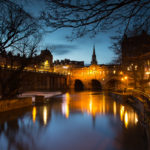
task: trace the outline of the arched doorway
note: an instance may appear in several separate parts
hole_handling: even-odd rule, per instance
[[[81,80],[77,80],[79,79],[75,80],[74,88],[76,91],[80,91],[84,90],[84,85]]]
[[[101,91],[102,90],[102,86],[100,82],[97,80],[93,79],[91,82],[91,89],[95,91]]]
[[[122,84],[120,80],[114,79],[110,79],[112,80],[109,80],[106,84],[107,89],[113,89],[113,90],[117,89],[121,89],[122,88]]]

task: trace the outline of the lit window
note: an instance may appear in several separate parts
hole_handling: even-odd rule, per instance
[[[120,74],[121,75],[124,73],[121,71]]]
[[[115,71],[114,69],[113,74],[116,74],[116,70]]]
[[[127,70],[130,71],[130,67],[127,67]]]

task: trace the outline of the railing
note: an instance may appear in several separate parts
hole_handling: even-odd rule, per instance
[[[135,89],[132,90],[133,95],[135,92],[135,94],[139,94],[145,97],[147,101],[148,100],[150,103],[150,95],[145,92]]]

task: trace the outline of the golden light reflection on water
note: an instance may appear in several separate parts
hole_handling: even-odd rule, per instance
[[[116,119],[117,113],[120,117],[120,120],[123,122],[125,127],[128,128],[129,125],[136,125],[138,121],[138,117],[134,110],[130,108],[129,107],[118,104],[116,103],[118,102],[111,100],[113,101],[108,100],[104,94],[96,95],[92,95],[92,93],[88,94],[85,93],[79,94],[78,95],[74,97],[72,96],[68,93],[66,93],[63,100],[62,107],[62,113],[67,119],[69,116],[70,110],[79,110],[84,113],[86,113],[93,116],[94,117],[97,115],[113,114]]]
[[[62,104],[62,114],[65,115],[66,118],[69,118],[69,107],[70,95],[71,94],[67,93],[66,92],[65,97]]]
[[[102,107],[102,111],[104,115],[105,113],[105,97],[103,93],[103,98]]]
[[[43,120],[45,126],[47,123],[47,108],[48,107],[44,106],[43,113]]]
[[[138,117],[137,113],[132,110],[127,109],[125,106],[121,105],[120,106],[120,118],[122,122],[123,122],[126,128],[128,128],[129,125],[136,125],[138,121]]]
[[[123,121],[124,111],[124,106],[121,105],[120,108],[120,117],[121,121]]]
[[[116,100],[115,102],[114,100],[113,104],[113,108],[114,116],[116,116],[117,110]]]
[[[32,110],[32,114],[33,122],[34,124],[36,120],[36,107],[34,106]]]
[[[128,126],[128,122],[129,124],[128,119],[128,115],[127,110],[125,113],[124,122],[126,129]]]

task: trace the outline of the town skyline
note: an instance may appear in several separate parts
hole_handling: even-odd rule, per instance
[[[113,29],[109,30],[109,33],[108,31],[96,33],[95,35],[87,34],[85,36],[78,38],[72,40],[71,29],[69,28],[65,28],[59,29],[53,32],[48,32],[52,29],[51,28],[44,25],[45,31],[43,35],[43,37],[40,43],[41,50],[46,49],[46,48],[50,50],[53,55],[54,60],[59,60],[68,59],[78,61],[84,61],[85,64],[90,64],[93,49],[93,45],[95,45],[96,54],[98,63],[101,64],[107,64],[111,63],[115,56],[114,52],[110,48],[112,45],[111,37],[116,35],[116,31]],[[21,2],[17,0],[15,0],[17,3],[25,8],[25,10],[33,16],[39,16],[41,11],[45,10],[47,8],[43,2],[35,0],[31,1],[26,0]],[[71,36],[70,39],[66,37]]]
[[[112,63],[113,59],[115,56],[114,52],[110,49],[111,45],[110,33],[101,33],[94,38],[83,37],[79,39],[76,39],[72,41],[70,41],[66,39],[64,34],[61,34],[63,36],[59,36],[58,32],[60,33],[60,32],[61,31],[57,31],[50,34],[47,34],[43,39],[41,43],[41,46],[44,50],[44,48],[48,48],[51,52],[53,55],[54,60],[59,60],[68,59],[78,61],[84,61],[86,65],[87,64],[90,64],[93,50],[93,46],[95,45],[95,50],[97,58],[98,64],[108,64]],[[67,30],[62,30],[61,33],[62,33],[66,31]],[[50,41],[48,40],[52,38],[52,37],[54,38]]]

